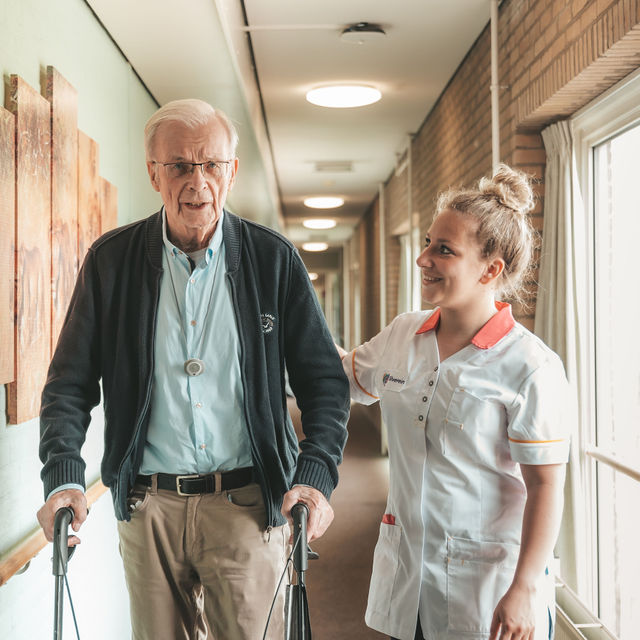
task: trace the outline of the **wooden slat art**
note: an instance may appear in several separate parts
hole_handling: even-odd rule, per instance
[[[101,204],[98,145],[95,141],[82,132],[78,130],[78,253],[79,263],[82,264],[87,250],[94,240],[98,238],[101,232],[100,213]]]
[[[15,267],[15,115],[0,106],[0,384],[11,382],[15,379],[14,358],[14,313]]]
[[[117,227],[117,187],[105,179],[101,177],[101,235]]]
[[[16,116],[16,245],[17,249],[16,272],[16,380],[9,384],[7,406],[10,423],[17,424],[36,417],[39,412],[39,402],[49,362],[51,335],[51,254],[50,246],[51,198],[50,106],[48,101],[18,76],[12,74],[8,93],[8,107]]]
[[[51,353],[55,347],[73,289],[77,273],[78,193],[78,136],[77,123],[78,101],[77,92],[54,67],[48,66],[47,71],[46,96],[51,105],[51,132],[52,160],[51,171],[52,179],[51,226],[52,233],[51,260],[52,302]]]

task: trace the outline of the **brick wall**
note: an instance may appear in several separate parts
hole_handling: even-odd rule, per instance
[[[533,226],[541,232],[543,219],[545,153],[540,132],[550,123],[567,118],[640,66],[640,0],[503,0],[499,12],[499,59],[501,160],[535,176],[538,201],[532,216]],[[423,123],[411,145],[411,170],[391,175],[384,188],[387,276],[387,316],[390,320],[397,312],[398,265],[400,253],[397,235],[408,221],[408,189],[411,188],[412,210],[418,217],[421,234],[429,227],[438,193],[450,186],[470,185],[491,171],[490,52],[490,30],[488,24],[465,58]],[[363,313],[376,290],[376,269],[361,271]],[[534,281],[529,309],[514,308],[518,319],[531,329],[535,304],[535,285]],[[373,227],[371,232],[361,231],[364,245],[375,241],[376,216],[369,211],[360,224]],[[363,324],[364,340],[375,334],[376,324],[368,320]]]

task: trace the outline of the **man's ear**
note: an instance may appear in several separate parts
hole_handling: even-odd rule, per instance
[[[235,183],[235,180],[238,169],[239,164],[239,160],[236,156],[231,164],[231,168],[232,174],[230,180],[228,189],[231,190],[231,189]]]
[[[157,179],[156,174],[156,164],[151,161],[147,161],[146,164],[151,183],[154,189],[159,193],[160,189]]]
[[[498,257],[494,257],[487,263],[483,274],[480,279],[481,284],[488,284],[496,281],[503,272],[505,267],[505,263],[503,259]]]

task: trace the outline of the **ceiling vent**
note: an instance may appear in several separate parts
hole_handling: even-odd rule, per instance
[[[353,171],[353,165],[352,161],[315,161],[315,171],[321,173],[345,173]]]

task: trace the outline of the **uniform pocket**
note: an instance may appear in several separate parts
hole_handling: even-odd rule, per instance
[[[392,594],[398,567],[398,557],[400,542],[402,535],[402,529],[399,525],[383,523],[380,526],[379,537],[375,549],[374,554],[372,575],[368,601],[368,609],[385,616],[389,614]]]
[[[493,441],[499,438],[501,432],[504,441],[506,430],[506,418],[502,405],[491,400],[484,400],[475,396],[462,387],[457,387],[452,395],[446,414],[442,432],[442,441],[443,453],[449,457],[470,457],[476,460],[478,447],[488,440]]]
[[[489,633],[493,613],[498,602],[506,592],[512,581],[520,549],[520,545],[501,542],[481,541],[451,537],[447,541],[447,587],[448,631],[475,635],[482,638]]]

